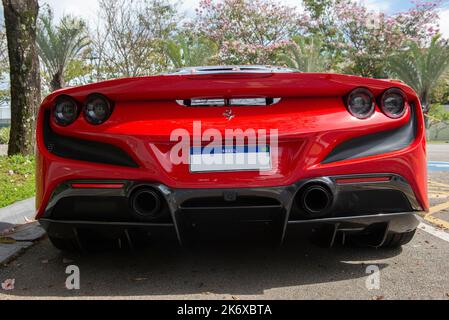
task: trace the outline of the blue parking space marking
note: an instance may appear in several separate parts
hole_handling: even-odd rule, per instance
[[[449,162],[431,161],[428,162],[428,167],[429,171],[449,171]]]

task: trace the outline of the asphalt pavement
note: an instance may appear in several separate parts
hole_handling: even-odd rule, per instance
[[[412,242],[401,249],[393,250],[359,249],[338,246],[330,249],[321,248],[300,237],[291,238],[281,249],[274,249],[259,238],[253,238],[244,243],[231,240],[205,242],[191,249],[183,249],[174,244],[160,244],[142,251],[113,250],[107,252],[75,256],[62,254],[51,246],[48,240],[42,240],[24,254],[0,269],[0,279],[15,279],[15,289],[10,291],[0,291],[0,299],[200,299],[228,299],[232,300],[255,299],[449,299],[449,243],[420,230]],[[75,264],[80,270],[80,290],[69,290],[64,286],[67,278],[66,267]],[[369,266],[379,269],[379,289],[369,290],[367,286]]]

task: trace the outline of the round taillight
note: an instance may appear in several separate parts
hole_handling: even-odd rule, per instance
[[[78,116],[79,112],[78,105],[73,99],[67,96],[62,96],[64,97],[59,97],[56,101],[53,111],[53,116],[56,123],[62,126],[67,126],[74,122]]]
[[[359,119],[366,119],[370,117],[374,113],[375,107],[374,97],[372,93],[367,89],[359,88],[352,91],[348,96],[346,102],[347,107],[350,113],[355,117]]]
[[[112,112],[112,107],[110,102],[107,98],[102,95],[98,94],[93,94],[88,97],[85,102],[84,107],[84,114],[87,121],[92,124],[97,125],[104,123],[110,116]]]
[[[402,117],[405,113],[406,109],[406,99],[405,95],[401,89],[393,88],[386,91],[382,96],[380,105],[383,112],[385,114],[389,117],[395,119]]]

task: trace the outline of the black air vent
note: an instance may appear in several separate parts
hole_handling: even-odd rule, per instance
[[[44,118],[43,130],[44,142],[48,151],[60,157],[69,159],[122,166],[137,168],[138,166],[129,155],[119,148],[113,145],[89,140],[85,140],[59,135],[52,130],[50,126],[50,112],[46,111]]]

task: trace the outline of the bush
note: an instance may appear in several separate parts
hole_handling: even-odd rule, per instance
[[[10,129],[9,127],[5,128],[0,128],[0,144],[8,144],[9,141]]]

